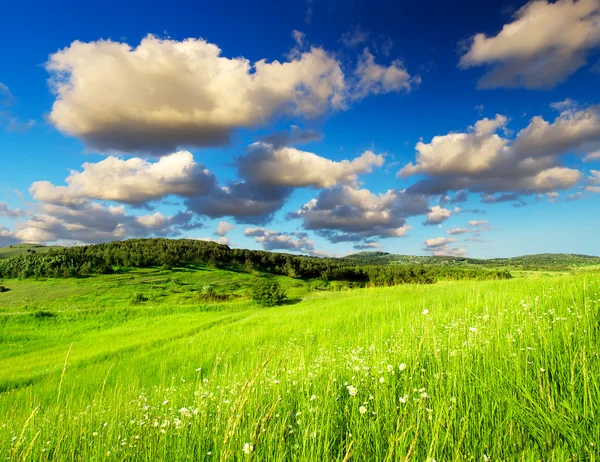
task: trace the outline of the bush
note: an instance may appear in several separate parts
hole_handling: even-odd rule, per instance
[[[32,316],[37,319],[47,319],[56,317],[56,314],[52,312],[43,310],[39,310],[34,313],[32,313]]]
[[[139,304],[148,301],[148,297],[147,297],[141,293],[137,292],[132,296],[131,302],[134,304]]]
[[[287,299],[287,295],[285,292],[276,281],[265,279],[260,279],[256,281],[252,290],[252,299],[260,305],[269,307],[278,305],[279,304]]]
[[[229,295],[216,293],[214,289],[211,285],[207,284],[203,286],[199,295],[200,300],[205,301],[226,301],[231,298]]]
[[[4,286],[1,286],[0,284],[0,293],[7,292],[10,290],[10,289]]]

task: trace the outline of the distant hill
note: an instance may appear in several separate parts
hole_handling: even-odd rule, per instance
[[[0,248],[0,259],[7,258],[20,255],[24,255],[38,253],[45,253],[51,250],[61,248],[58,246],[45,246],[37,244],[16,244],[14,245]]]
[[[493,267],[510,267],[532,269],[565,269],[584,266],[600,265],[600,257],[576,254],[554,254],[548,253],[507,258],[479,259],[462,257],[442,256],[416,256],[400,255],[377,251],[372,253],[367,251],[349,255],[343,258],[346,260],[355,261],[366,264],[400,264],[411,263],[415,264],[468,265],[473,265]]]

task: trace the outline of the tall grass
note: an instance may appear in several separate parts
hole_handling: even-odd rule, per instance
[[[592,274],[544,279],[451,283],[305,295],[301,302],[270,309],[241,309],[199,312],[183,307],[181,313],[123,305],[113,323],[98,322],[106,313],[40,319],[16,314],[2,325],[2,342],[12,353],[0,355],[0,378],[6,390],[0,394],[0,456],[10,460],[235,460],[280,461],[294,460],[537,461],[596,460],[600,438],[600,380],[599,339],[600,277]],[[29,374],[20,364],[43,364]]]

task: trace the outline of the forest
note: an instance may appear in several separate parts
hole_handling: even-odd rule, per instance
[[[365,263],[351,258],[325,258],[243,249],[232,249],[225,245],[200,240],[155,238],[151,239],[132,239],[103,244],[54,249],[44,253],[30,253],[0,260],[0,278],[56,278],[83,277],[95,274],[109,274],[132,268],[164,267],[168,269],[190,265],[207,265],[211,267],[239,271],[268,273],[302,279],[321,279],[325,281],[349,281],[358,286],[389,286],[407,283],[434,283],[441,280],[483,279],[510,279],[509,271],[480,268],[419,264],[386,265]]]

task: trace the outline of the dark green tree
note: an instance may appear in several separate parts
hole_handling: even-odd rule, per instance
[[[280,287],[279,283],[273,280],[265,279],[258,279],[255,283],[252,292],[252,299],[261,306],[271,307],[279,304],[287,299],[287,295],[284,290]]]

